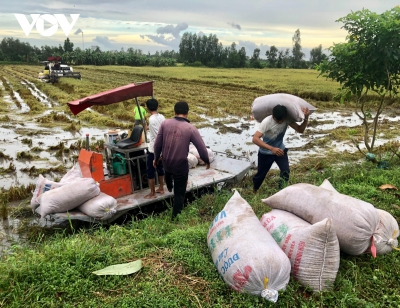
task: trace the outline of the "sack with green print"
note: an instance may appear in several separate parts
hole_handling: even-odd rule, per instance
[[[338,240],[331,219],[327,218],[315,224],[311,224],[291,213],[284,211],[275,209],[263,215],[260,221],[263,226],[272,236],[284,252],[288,257],[291,263],[291,272],[294,278],[300,282],[303,286],[308,286],[315,291],[321,291],[329,289],[333,286],[338,271],[340,260],[340,249]]]
[[[287,187],[267,198],[262,200],[265,204],[274,209],[284,210],[292,213],[310,223],[314,224],[326,218],[331,218],[339,241],[341,251],[351,255],[359,255],[369,251],[375,256],[375,248],[373,238],[377,231],[379,223],[379,215],[373,205],[367,202],[324,188],[305,183],[298,183]]]

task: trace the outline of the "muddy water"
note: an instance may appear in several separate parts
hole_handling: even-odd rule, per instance
[[[103,139],[108,129],[90,128],[83,128],[77,133],[66,132],[59,128],[50,129],[41,127],[33,118],[27,122],[25,113],[30,109],[14,91],[15,98],[21,103],[21,108],[17,107],[10,95],[3,90],[4,95],[3,99],[11,108],[9,116],[12,121],[5,123],[0,121],[0,151],[12,158],[12,160],[0,159],[0,167],[6,169],[12,161],[16,168],[15,173],[0,176],[0,187],[8,189],[12,186],[26,185],[37,182],[35,178],[20,170],[31,167],[44,168],[54,167],[63,164],[68,171],[74,164],[70,156],[59,158],[55,157],[55,153],[48,150],[49,146],[55,146],[62,142],[66,148],[89,135],[91,141]],[[257,164],[257,155],[258,147],[251,142],[253,134],[257,130],[259,123],[242,118],[228,117],[221,119],[216,118],[212,119],[203,117],[207,127],[199,129],[206,145],[215,152],[224,153],[231,157],[246,159]],[[308,127],[305,134],[298,134],[293,129],[289,128],[285,136],[285,144],[289,149],[289,159],[292,164],[309,155],[321,155],[326,150],[357,152],[356,147],[349,142],[333,142],[321,148],[303,148],[311,142],[326,137],[330,130],[340,127],[357,127],[361,125],[361,121],[355,113],[327,112],[317,111],[310,116],[310,120],[316,120],[318,125],[314,127]],[[11,244],[23,240],[17,232],[19,220],[10,218],[0,223],[0,256],[3,250],[7,250]],[[49,108],[42,116],[52,112],[51,107],[57,105],[57,102],[52,101],[31,82],[24,80],[20,83],[28,88],[37,99]],[[31,161],[16,159],[17,153],[24,151],[29,152],[32,147],[38,147],[43,150],[36,154],[39,158]],[[400,120],[400,116],[386,117],[395,130]],[[51,174],[45,177],[52,180],[58,180],[62,175]],[[28,145],[22,142],[23,139],[32,139],[32,145]],[[31,223],[42,224],[41,220],[33,219]],[[387,141],[378,139],[376,145],[382,144]],[[0,80],[0,88],[5,89]],[[278,168],[274,164],[272,168]],[[232,124],[223,124],[228,122]],[[400,141],[400,137],[396,138]]]
[[[51,107],[59,105],[58,103],[48,98],[48,96],[46,95],[37,88],[35,84],[29,81],[24,79],[21,83],[23,85],[28,89],[29,89],[32,95],[39,101],[43,104],[48,107]]]
[[[20,104],[20,108],[16,106],[15,110],[17,110],[17,113],[28,113],[30,110],[30,108],[24,101],[20,96],[18,92],[14,91],[12,86],[6,78],[5,78],[7,85],[11,90],[17,102]],[[11,95],[10,97],[8,94],[7,99],[5,98],[3,98],[9,102],[10,102],[10,99],[12,103],[12,100]]]
[[[58,158],[54,156],[55,151],[51,152],[47,150],[50,146],[55,146],[63,141],[65,148],[85,138],[87,133],[92,141],[102,139],[108,130],[96,128],[83,128],[77,133],[68,132],[58,128],[49,129],[41,127],[35,121],[27,122],[21,117],[14,115],[10,123],[1,123],[0,132],[1,136],[0,143],[0,151],[14,159],[10,161],[5,159],[0,160],[0,167],[7,168],[11,162],[16,166],[16,173],[0,177],[0,187],[7,188],[23,184],[35,183],[36,178],[32,178],[20,170],[34,166],[38,168],[45,168],[54,167],[63,164],[67,169],[72,167],[74,162],[69,156]],[[251,142],[252,136],[258,127],[258,122],[241,119],[236,119],[236,123],[230,124],[224,124],[224,128],[212,126],[216,123],[221,122],[226,119],[208,119],[209,127],[199,129],[200,133],[208,147],[216,152],[224,153],[231,157],[246,159],[256,163],[258,147]],[[286,147],[290,149],[289,156],[291,163],[295,163],[304,157],[325,151],[322,148],[297,151],[311,141],[328,136],[323,132],[340,127],[355,127],[361,125],[361,121],[354,113],[344,116],[340,112],[316,113],[309,117],[321,122],[329,120],[329,123],[320,125],[316,127],[308,127],[305,134],[299,134],[289,127],[284,140]],[[357,151],[356,147],[349,142],[333,142],[328,144],[326,150],[345,151],[353,152]],[[40,158],[31,161],[27,160],[16,160],[17,153],[22,151],[29,152],[32,147],[38,147],[43,150],[39,153],[32,153]],[[23,144],[22,139],[32,139],[32,145]],[[399,116],[388,119],[395,124],[400,120]],[[50,179],[59,178],[60,175],[45,175]],[[386,142],[386,140],[377,139],[376,146]],[[34,136],[26,136],[33,132]],[[52,112],[49,110],[44,114]]]
[[[20,220],[16,219],[9,218],[4,220],[0,223],[0,256],[4,253],[10,248],[12,244],[21,242],[23,240],[19,234],[18,231],[18,227]]]
[[[325,151],[332,150],[340,152],[347,151],[352,153],[358,151],[356,147],[349,141],[345,142],[339,142],[333,141],[324,149],[318,148],[316,149],[312,148],[305,150],[300,150],[311,141],[327,136],[330,130],[340,127],[359,127],[362,123],[358,116],[354,113],[348,113],[345,115],[339,112],[315,112],[310,116],[310,120],[316,120],[324,124],[319,125],[315,127],[307,127],[305,134],[299,134],[293,129],[289,127],[284,139],[284,143],[289,150],[289,158],[291,163],[296,163],[303,158],[310,155],[321,154]],[[205,142],[212,150],[220,152],[228,153],[233,157],[248,157],[251,162],[257,163],[257,157],[258,147],[252,143],[252,137],[259,125],[255,120],[249,120],[237,118],[237,122],[232,124],[225,124],[226,126],[234,129],[238,129],[238,133],[221,133],[220,129],[212,127],[203,128],[199,130]],[[400,116],[387,118],[393,125],[393,130],[397,127],[400,120]],[[225,118],[223,119],[209,119],[210,124],[233,119],[231,118]],[[384,144],[388,140],[378,139],[375,144],[377,146]],[[271,168],[277,168],[276,163]],[[361,148],[364,148],[363,144],[359,144]],[[396,140],[400,140],[400,135]]]

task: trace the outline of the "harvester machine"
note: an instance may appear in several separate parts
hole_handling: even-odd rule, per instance
[[[71,66],[65,64],[61,64],[61,57],[48,57],[47,61],[40,62],[45,65],[44,69],[39,73],[39,79],[40,79],[46,82],[54,83],[58,82],[59,78],[63,77],[67,77],[77,79],[81,79],[81,75],[80,72],[74,72]]]

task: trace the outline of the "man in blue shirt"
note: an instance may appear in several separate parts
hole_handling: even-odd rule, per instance
[[[252,142],[261,148],[258,153],[258,170],[256,174],[253,178],[253,188],[255,193],[257,192],[274,162],[277,164],[280,170],[280,175],[279,188],[281,189],[289,179],[290,171],[287,150],[283,142],[283,138],[289,125],[298,132],[303,133],[308,123],[308,119],[310,112],[308,108],[302,108],[304,115],[304,121],[299,125],[295,122],[287,122],[288,115],[286,107],[281,105],[277,105],[273,109],[272,115],[268,116],[261,122],[257,131],[253,136]]]

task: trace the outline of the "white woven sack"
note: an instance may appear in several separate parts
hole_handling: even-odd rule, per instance
[[[32,193],[33,195],[30,202],[30,205],[34,211],[39,205],[39,203],[38,199],[40,195],[48,191],[59,187],[65,184],[57,182],[55,182],[47,179],[40,174],[36,183],[36,185],[35,189]]]
[[[100,194],[100,189],[94,179],[90,178],[82,178],[80,179],[76,179],[75,182],[69,182],[62,186],[58,188],[49,191],[39,197],[40,209],[41,216],[42,218],[49,214],[60,213],[66,212],[75,208],[82,204],[88,200]]]
[[[258,295],[268,300],[275,302],[278,298],[278,291],[286,288],[286,286],[290,278],[290,261],[280,248],[272,237],[262,226],[250,205],[235,191],[234,195],[229,200],[222,211],[216,216],[208,231],[207,240],[208,246],[214,263],[219,273],[223,279],[230,287],[239,292],[246,292],[254,295]]]
[[[342,251],[351,255],[359,255],[365,252],[370,248],[373,237],[378,227],[379,221],[379,215],[373,205],[358,199],[309,184],[302,183],[289,186],[268,198],[261,200],[266,204],[272,208],[288,211],[312,224],[314,224],[326,218],[331,218],[339,241],[340,247]]]
[[[338,192],[333,186],[328,179],[325,179],[321,185],[318,186],[320,187],[334,192]]]
[[[291,273],[303,286],[308,286],[315,291],[321,291],[330,289],[335,281],[340,261],[340,249],[338,240],[331,219],[327,218],[313,225],[309,223],[289,212],[275,209],[263,215],[260,221],[265,229],[269,232],[288,257],[291,263]]]
[[[198,159],[193,154],[189,153],[188,154],[188,158],[187,156],[189,167],[190,168],[194,168],[196,167],[198,163]]]
[[[115,198],[100,191],[100,194],[78,206],[77,209],[83,213],[91,217],[101,220],[105,220],[109,219],[116,213],[117,201]]]
[[[79,163],[76,163],[62,178],[60,181],[60,183],[65,183],[74,181],[78,178],[82,178],[82,175]]]
[[[380,255],[385,254],[391,252],[393,249],[397,249],[398,245],[399,226],[396,220],[389,212],[380,209],[376,209],[379,215],[379,226],[377,231],[374,235],[374,240],[377,252]]]
[[[376,253],[379,255],[385,254],[390,252],[398,247],[399,226],[395,218],[388,212],[380,209],[376,209],[378,213],[379,217],[379,223],[378,228],[373,236],[374,240],[374,244],[376,248]],[[336,192],[338,192],[326,178],[320,186],[318,186]]]
[[[310,114],[316,110],[317,108],[313,106],[306,101],[294,95],[283,93],[276,93],[258,97],[253,101],[252,106],[252,112],[253,116],[258,122],[262,122],[264,118],[272,114],[273,108],[277,105],[281,105],[286,107],[288,112],[288,120],[289,122],[293,121],[298,122],[302,121],[304,118],[304,114],[301,108],[307,108],[310,110]]]
[[[198,160],[198,164],[201,165],[205,165],[205,162],[201,159],[197,149],[193,144],[190,144],[189,147],[189,153],[194,155]],[[208,155],[210,163],[214,160],[214,154],[211,149],[207,148]]]

